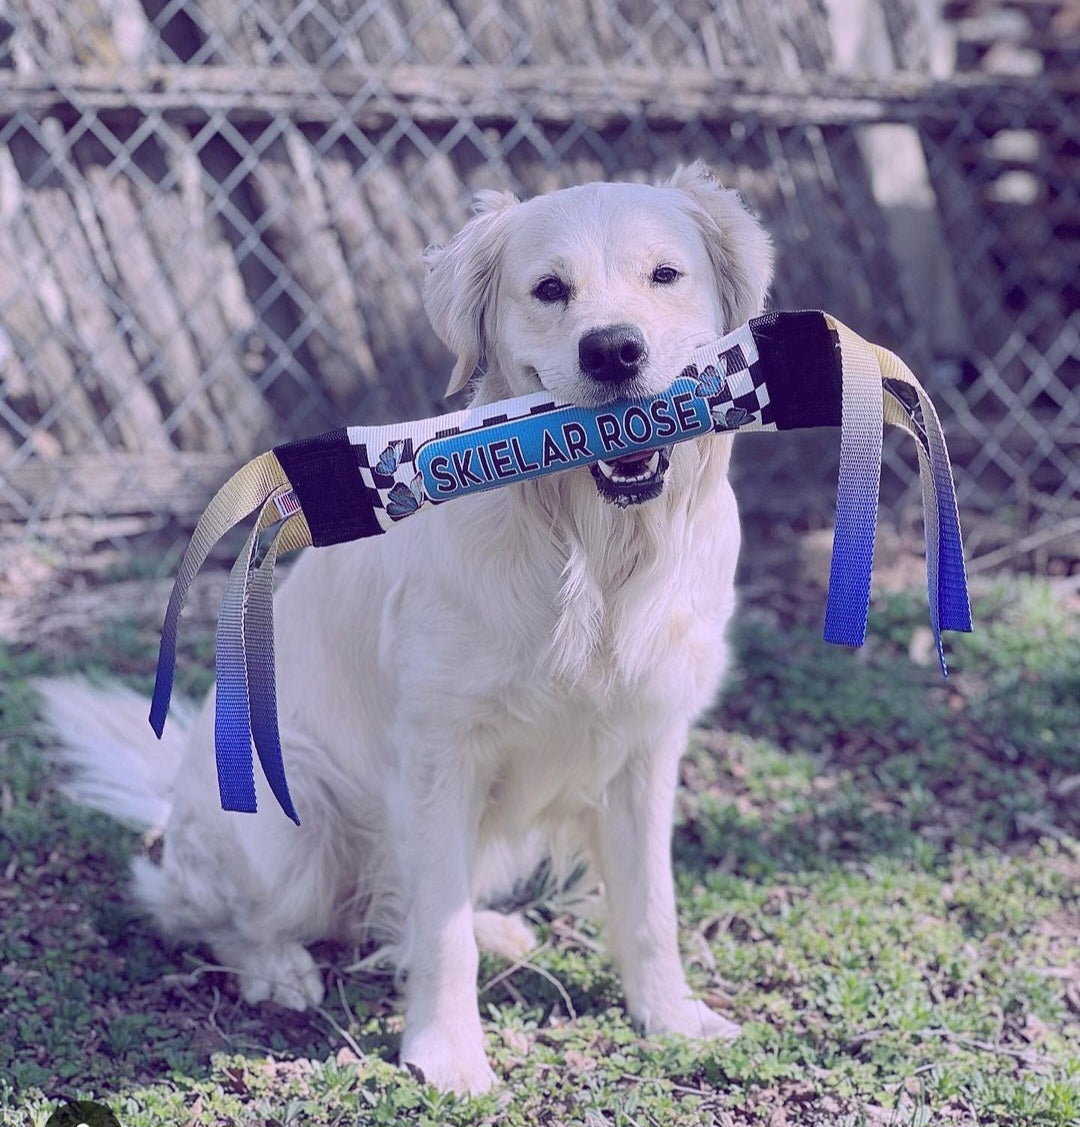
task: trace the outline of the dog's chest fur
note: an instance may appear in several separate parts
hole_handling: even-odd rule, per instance
[[[308,604],[308,591],[320,591],[309,612],[283,616],[299,633],[279,638],[281,659],[297,668],[298,693],[288,693],[296,719],[309,731],[327,716],[323,739],[363,745],[393,773],[393,764],[455,748],[492,779],[492,800],[526,821],[541,817],[546,809],[599,802],[609,780],[634,756],[663,741],[708,706],[719,684],[725,662],[724,629],[733,607],[733,579],[738,540],[734,500],[726,480],[727,448],[719,439],[676,447],[666,495],[636,511],[619,511],[599,499],[588,471],[576,471],[442,507],[376,540],[304,558],[281,596]],[[333,680],[316,686],[306,674],[311,666],[334,673]],[[360,616],[344,619],[338,609],[347,606]],[[313,661],[313,646],[326,656]]]

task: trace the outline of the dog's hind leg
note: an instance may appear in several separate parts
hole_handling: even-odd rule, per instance
[[[324,987],[321,973],[309,951],[301,943],[280,941],[273,945],[251,943],[238,935],[225,939],[210,940],[211,949],[222,966],[237,974],[241,994],[247,1003],[256,1004],[269,1001],[288,1009],[300,1012],[321,1004],[324,996]]]
[[[518,961],[537,946],[536,934],[520,912],[505,913],[483,908],[474,912],[474,931],[478,947],[482,950],[512,962]]]
[[[176,865],[161,867],[141,857],[133,865],[134,890],[139,903],[155,917],[161,930],[172,939],[205,941],[221,968],[237,975],[242,998],[251,1005],[269,1001],[299,1012],[321,1003],[324,993],[321,975],[310,953],[299,941],[283,933],[268,915],[245,913],[242,924],[237,918],[236,906],[248,897],[226,879],[210,882],[204,869],[181,869]]]

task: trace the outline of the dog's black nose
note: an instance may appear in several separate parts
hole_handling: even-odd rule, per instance
[[[579,362],[583,373],[593,379],[604,382],[617,382],[631,380],[639,374],[647,357],[647,345],[638,327],[628,324],[618,324],[588,331],[579,341]]]

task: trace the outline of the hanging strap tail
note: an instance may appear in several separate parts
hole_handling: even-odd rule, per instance
[[[273,606],[273,571],[279,554],[310,544],[310,535],[289,488],[276,491],[265,503],[254,528],[227,581],[219,616],[216,651],[215,745],[222,808],[253,813],[257,808],[252,741],[269,786],[285,813],[299,826],[299,820],[286,780],[278,726],[275,672]]]
[[[948,675],[941,635],[942,630],[970,632],[972,628],[970,604],[962,539],[951,464],[940,420],[928,395],[903,362],[892,353],[874,346],[879,355],[883,376],[885,420],[906,430],[916,439],[923,499],[927,568],[927,584],[931,623],[943,675]]]
[[[215,753],[221,805],[224,810],[253,812],[257,810],[256,789],[251,748],[251,729],[244,630],[245,596],[258,529],[252,531],[230,572],[220,606],[215,643]]]
[[[199,520],[179,567],[163,622],[154,690],[149,720],[158,738],[162,735],[172,694],[179,624],[187,593],[196,575],[217,543],[231,528],[262,506],[275,491],[289,486],[289,480],[273,452],[267,452],[241,467],[214,496]]]
[[[836,525],[824,637],[828,641],[859,646],[865,638],[881,460],[881,430],[883,422],[903,427],[916,438],[924,514],[929,614],[942,673],[949,676],[941,636],[942,630],[971,631],[971,617],[961,533],[951,465],[941,425],[930,398],[905,364],[894,353],[865,341],[826,313],[826,319],[839,337],[843,362],[843,415]],[[869,410],[870,383],[876,385],[876,410]],[[868,432],[876,426],[876,437]]]
[[[882,378],[878,361],[870,345],[826,313],[824,318],[839,338],[842,368],[841,441],[835,529],[823,637],[832,643],[860,646],[865,642],[874,558],[882,453],[883,423]]]

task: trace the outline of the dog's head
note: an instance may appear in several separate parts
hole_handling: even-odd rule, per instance
[[[447,394],[458,391],[477,375],[475,400],[482,403],[544,389],[566,401],[594,407],[616,399],[662,393],[685,365],[694,348],[760,312],[771,275],[771,248],[765,232],[743,207],[736,192],[723,189],[701,164],[694,164],[659,187],[625,183],[593,183],[520,202],[510,194],[490,192],[477,196],[476,215],[446,247],[431,250],[424,300],[434,328],[457,357]],[[662,492],[669,453],[663,450],[592,467],[600,495],[622,506],[650,500]]]

